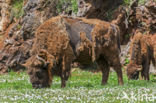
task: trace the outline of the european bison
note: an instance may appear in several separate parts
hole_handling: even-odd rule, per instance
[[[156,35],[143,35],[142,33],[138,33],[134,36],[131,46],[131,55],[130,53],[131,57],[130,62],[127,67],[127,74],[129,79],[138,79],[139,77],[139,72],[141,72],[141,78],[147,80],[149,80],[149,72],[151,60],[155,66],[156,54],[155,56],[156,52],[156,46],[155,48],[156,40],[155,42],[156,38]]]
[[[120,49],[119,40],[119,31],[118,27],[110,23],[103,21],[102,21],[95,19],[75,18],[63,16],[58,16],[48,20],[41,25],[36,32],[36,39],[31,53],[32,57],[28,59],[25,65],[27,67],[31,82],[33,87],[36,88],[50,87],[54,75],[60,76],[61,80],[61,87],[65,87],[69,76],[70,76],[71,66],[71,62],[76,62],[80,63],[81,67],[84,68],[91,67],[95,64],[98,64],[98,67],[101,69],[102,73],[102,85],[105,85],[107,82],[109,74],[110,66],[114,67],[115,72],[116,71],[118,78],[118,83],[123,86],[123,80],[121,66],[119,56]]]

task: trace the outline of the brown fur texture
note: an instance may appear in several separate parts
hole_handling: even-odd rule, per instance
[[[74,62],[78,62],[82,67],[82,68],[91,67],[95,64],[94,63],[98,64],[98,65],[102,72],[102,83],[103,85],[107,83],[108,78],[109,74],[110,66],[114,67],[115,72],[116,71],[118,78],[118,82],[121,86],[123,84],[123,80],[121,66],[119,56],[119,31],[118,27],[114,25],[107,22],[102,21],[95,19],[75,18],[63,16],[58,16],[53,18],[52,18],[47,21],[40,26],[36,32],[36,39],[31,53],[32,57],[32,59],[28,59],[25,65],[28,69],[28,73],[30,77],[31,82],[34,88],[47,87],[49,87],[52,81],[53,76],[57,75],[61,77],[61,87],[65,87],[66,86],[66,82],[68,79],[70,75],[71,68],[71,64],[74,60]]]
[[[155,55],[156,51],[155,49],[156,49],[155,45],[156,43],[156,37],[155,33],[154,35],[144,35],[140,32],[136,34],[133,38],[131,46],[131,54],[130,52],[131,57],[130,62],[127,67],[127,74],[129,79],[138,79],[139,75],[139,72],[141,72],[141,78],[147,80],[149,80],[149,72],[151,60],[155,66],[155,61],[156,59],[154,55]]]

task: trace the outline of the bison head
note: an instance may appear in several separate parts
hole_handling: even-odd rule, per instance
[[[50,87],[52,79],[51,81],[52,74],[51,76],[51,68],[49,71],[49,67],[50,63],[45,60],[41,57],[37,55],[37,56],[32,57],[26,62],[27,63],[23,65],[27,68],[29,77],[30,77],[30,81],[32,84],[33,88],[45,88]]]
[[[128,79],[138,79],[139,77],[139,73],[141,70],[142,69],[141,66],[135,65],[137,64],[132,64],[130,63],[127,67],[127,73]]]

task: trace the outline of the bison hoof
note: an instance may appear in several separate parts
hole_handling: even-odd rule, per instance
[[[102,86],[107,85],[107,83],[106,81],[105,83],[101,83],[101,85],[104,85]]]
[[[61,85],[61,88],[65,88],[65,85]]]
[[[122,82],[120,83],[118,84],[122,86],[125,84]]]

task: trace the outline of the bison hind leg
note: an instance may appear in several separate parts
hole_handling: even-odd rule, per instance
[[[113,67],[117,74],[118,78],[118,83],[119,85],[123,85],[124,83],[123,82],[123,78],[121,66],[119,63],[118,65],[114,65]]]
[[[102,73],[102,80],[101,84],[104,85],[106,85],[108,80],[110,68],[108,62],[103,59],[99,59],[97,62],[100,69],[101,69]]]

